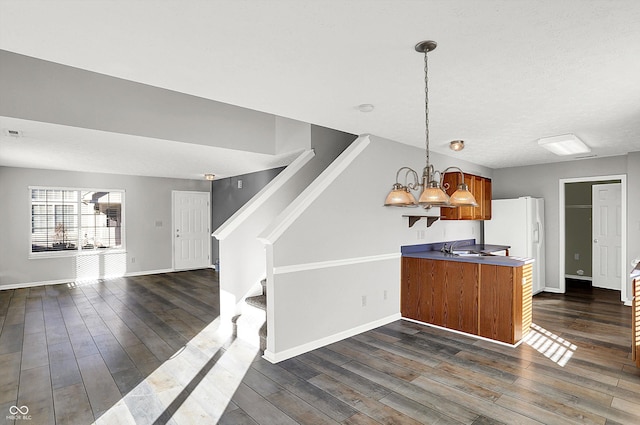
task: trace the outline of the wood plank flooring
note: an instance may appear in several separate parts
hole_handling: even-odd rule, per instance
[[[640,372],[631,361],[631,311],[619,302],[617,292],[569,285],[567,295],[542,294],[533,298],[534,329],[526,343],[511,348],[401,320],[275,365],[262,359],[255,348],[234,339],[218,321],[219,298],[217,276],[213,270],[195,271],[116,279],[83,285],[57,285],[0,292],[0,423],[63,424],[113,423],[134,424],[477,424],[640,424]],[[11,419],[10,407],[28,406],[31,421]]]

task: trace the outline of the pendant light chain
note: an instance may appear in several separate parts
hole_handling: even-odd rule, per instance
[[[430,161],[429,138],[429,122],[428,91],[428,49],[425,49],[424,54],[425,91],[425,134],[426,156],[426,167],[425,171],[427,174],[429,181],[431,178]]]
[[[454,207],[464,206],[469,207],[474,207],[478,205],[475,199],[464,182],[465,178],[463,171],[458,167],[454,166],[448,167],[442,171],[436,170],[430,163],[429,118],[428,66],[428,53],[437,47],[437,42],[430,40],[425,40],[415,45],[415,51],[424,54],[424,62],[425,126],[425,144],[426,164],[422,176],[422,182],[418,183],[418,174],[409,167],[401,167],[396,174],[396,180],[385,201],[385,206],[392,206],[413,207],[420,205],[427,209],[433,206],[439,207],[443,206]],[[455,171],[460,173],[460,182],[462,182],[450,197],[442,187],[445,173]],[[419,200],[416,200],[411,191],[423,188]],[[401,171],[405,171],[404,185],[400,181]],[[413,176],[414,182],[408,182],[408,176]],[[437,181],[434,176],[438,176]]]

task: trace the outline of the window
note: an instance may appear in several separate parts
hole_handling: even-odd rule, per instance
[[[76,189],[34,188],[30,188],[31,194],[31,253],[67,251],[98,250],[102,249],[123,248],[123,206],[124,192]]]

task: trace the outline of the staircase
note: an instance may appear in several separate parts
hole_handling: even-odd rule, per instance
[[[256,335],[259,340],[258,344],[262,353],[266,350],[267,325],[266,318],[267,300],[266,279],[262,279],[261,284],[262,290],[261,294],[245,298],[246,305],[252,308],[245,308],[242,315],[235,320],[236,326],[237,336],[250,342],[257,342]]]

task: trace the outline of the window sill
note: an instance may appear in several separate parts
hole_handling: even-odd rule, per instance
[[[114,248],[110,249],[107,248],[103,249],[91,249],[81,250],[53,251],[49,251],[33,252],[29,253],[28,259],[43,259],[60,258],[77,257],[101,255],[118,254],[126,254],[126,249],[120,248]]]

